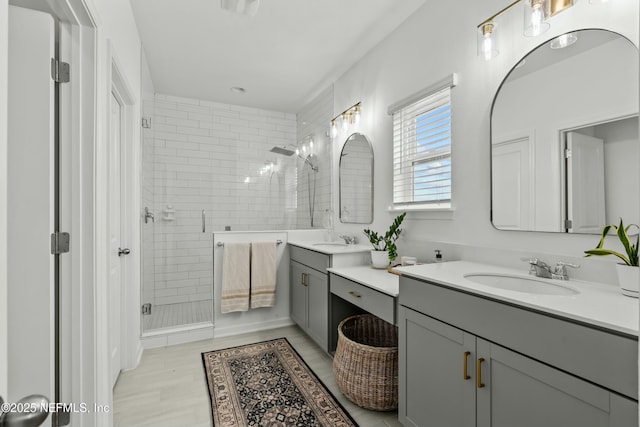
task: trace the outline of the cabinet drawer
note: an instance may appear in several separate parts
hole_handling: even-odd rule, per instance
[[[332,293],[347,301],[392,324],[395,324],[395,299],[391,296],[362,285],[334,274],[330,274],[330,289]]]
[[[291,245],[290,248],[290,259],[312,268],[325,274],[326,274],[326,269],[330,267],[330,257],[328,255]]]

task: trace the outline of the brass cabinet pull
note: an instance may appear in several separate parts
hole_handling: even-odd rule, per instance
[[[307,275],[306,273],[302,273],[301,278],[301,285],[305,286],[306,288],[307,284]]]
[[[470,379],[472,377],[468,375],[467,364],[468,360],[468,356],[472,353],[468,351],[466,351],[465,353],[464,351],[463,367],[463,379],[466,380]]]
[[[477,363],[477,387],[480,388],[484,388],[486,384],[482,383],[481,365],[485,360],[484,358],[478,358]]]
[[[354,291],[349,291],[348,293],[352,296],[356,298],[361,298],[361,295]]]

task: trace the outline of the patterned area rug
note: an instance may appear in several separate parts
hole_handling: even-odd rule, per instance
[[[217,427],[271,426],[306,426],[357,427],[356,423],[341,405],[336,400],[291,346],[285,338],[220,350],[202,353],[207,379],[213,415],[213,424]]]

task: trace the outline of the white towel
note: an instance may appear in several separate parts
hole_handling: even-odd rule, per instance
[[[252,242],[251,247],[251,308],[270,307],[275,305],[276,295],[276,257],[277,251],[276,246],[276,242]]]
[[[225,243],[224,247],[222,271],[221,314],[225,313],[239,311],[247,311],[249,307],[250,277],[250,243]]]

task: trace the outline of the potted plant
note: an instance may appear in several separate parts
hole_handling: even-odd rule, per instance
[[[372,262],[372,267],[377,268],[386,268],[391,262],[397,258],[397,247],[395,243],[402,231],[400,227],[406,215],[406,211],[396,217],[385,234],[381,235],[376,232],[365,228],[364,233],[367,237],[374,248],[371,252]]]
[[[624,295],[638,298],[639,293],[640,271],[639,264],[638,249],[640,238],[640,234],[635,235],[635,244],[631,242],[628,232],[631,227],[639,228],[636,224],[632,224],[625,227],[621,218],[619,225],[606,225],[603,229],[601,238],[596,248],[585,251],[587,257],[592,255],[603,256],[614,255],[624,262],[616,264],[619,285],[623,294]],[[605,238],[611,229],[614,230],[624,249],[624,253],[609,249],[603,248]]]

